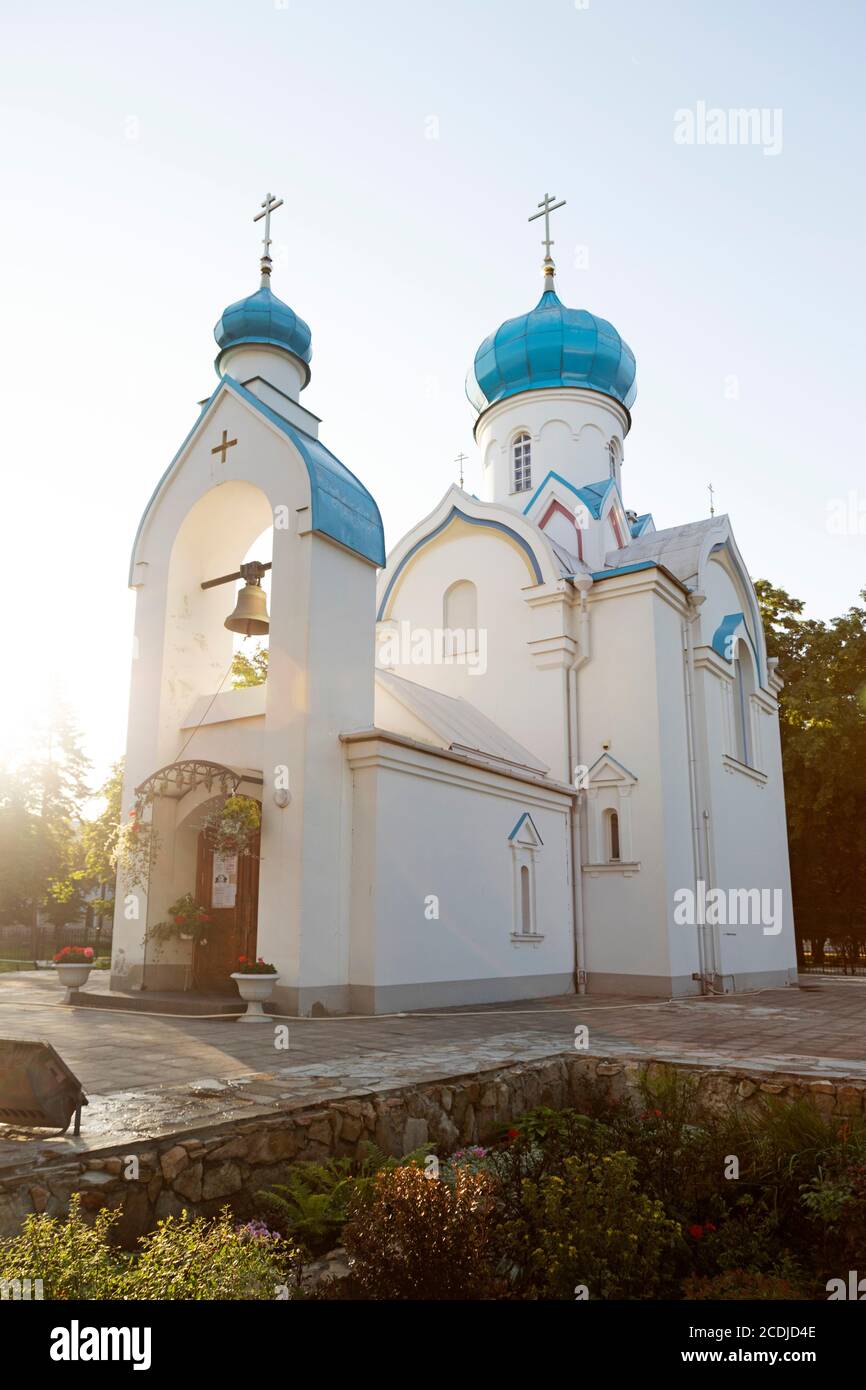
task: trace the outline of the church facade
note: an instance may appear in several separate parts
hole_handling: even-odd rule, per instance
[[[505,322],[478,348],[468,379],[482,479],[481,497],[456,486],[386,554],[379,508],[360,480],[326,448],[300,396],[310,377],[311,330],[271,289],[267,231],[260,289],[225,310],[217,325],[217,386],[156,488],[137,532],[129,579],[137,598],[124,805],[146,824],[155,850],[139,878],[119,869],[112,985],[124,989],[218,988],[245,951],[277,965],[276,1011],[379,1013],[584,992],[660,996],[736,991],[797,981],[777,706],[781,680],[767,654],[755,592],[725,515],[663,529],[628,507],[623,471],[637,373],[632,352],[610,323],[559,300],[548,239],[541,299],[533,309]],[[230,688],[235,635],[225,624],[231,579],[250,552],[270,566],[268,679],[256,686]],[[262,824],[252,853],[227,859],[208,850],[208,819],[231,792],[256,801]],[[207,938],[154,940],[151,928],[187,892],[212,916]],[[255,588],[265,567],[243,576]]]

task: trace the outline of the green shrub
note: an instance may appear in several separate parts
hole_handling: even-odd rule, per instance
[[[426,1174],[414,1165],[380,1171],[374,1179],[371,1199],[359,1195],[353,1200],[351,1218],[344,1231],[345,1248],[354,1260],[353,1280],[362,1296],[380,1299],[423,1300],[482,1299],[493,1291],[490,1263],[490,1248],[494,1209],[491,1179],[485,1174],[458,1167],[452,1185]]]
[[[209,1220],[183,1212],[180,1218],[170,1217],[160,1222],[155,1231],[139,1239],[140,1252],[130,1265],[124,1283],[125,1297],[133,1299],[187,1301],[218,1300],[267,1300],[276,1298],[279,1287],[294,1280],[299,1252],[279,1237],[254,1226],[240,1228],[226,1207],[216,1219]]]
[[[0,1240],[0,1279],[30,1278],[43,1280],[43,1295],[46,1300],[96,1300],[117,1297],[118,1284],[122,1280],[127,1259],[109,1244],[109,1234],[119,1215],[104,1208],[97,1213],[91,1224],[82,1217],[79,1194],[72,1194],[68,1219],[62,1220],[45,1215],[34,1215],[27,1218],[19,1235]]]
[[[639,1191],[635,1176],[636,1162],[622,1151],[609,1154],[565,1159],[562,1173],[523,1179],[521,1207],[498,1227],[497,1244],[503,1266],[508,1268],[511,1287],[518,1296],[543,1299],[574,1299],[577,1285],[586,1285],[590,1299],[644,1299],[663,1296],[670,1282],[670,1255],[683,1246],[678,1224],[666,1217],[662,1204]]]
[[[101,1209],[91,1224],[82,1218],[79,1195],[73,1194],[67,1221],[43,1215],[28,1218],[20,1235],[0,1241],[0,1278],[42,1279],[45,1300],[92,1300],[115,1299],[171,1300],[275,1299],[278,1286],[294,1281],[299,1253],[279,1237],[255,1227],[238,1227],[227,1208],[214,1221],[183,1215],[160,1222],[155,1231],[140,1238],[138,1253],[129,1255],[109,1243],[110,1232],[120,1213]]]
[[[421,1166],[431,1146],[425,1145],[398,1159],[386,1154],[370,1141],[364,1141],[359,1159],[333,1158],[320,1162],[304,1161],[294,1164],[288,1173],[286,1182],[260,1191],[259,1198],[278,1228],[313,1256],[324,1253],[334,1246],[347,1219],[350,1202],[366,1201],[371,1197],[375,1173],[403,1166]]]

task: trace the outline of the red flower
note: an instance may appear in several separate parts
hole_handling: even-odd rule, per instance
[[[700,1240],[704,1234],[704,1228],[702,1225],[694,1224],[688,1228],[689,1235],[696,1240]]]
[[[512,1128],[510,1128],[507,1132],[506,1136],[509,1140],[513,1141],[519,1138],[519,1130]]]
[[[661,1109],[654,1109],[652,1114],[656,1117],[662,1117],[663,1113]]]
[[[178,915],[173,918],[175,924],[179,925],[183,925],[185,920],[182,915]]]

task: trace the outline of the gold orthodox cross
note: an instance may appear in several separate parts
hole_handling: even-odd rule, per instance
[[[227,432],[224,428],[222,432],[222,439],[219,444],[211,449],[212,454],[221,453],[220,463],[225,463],[227,450],[237,444],[237,439],[228,440],[227,436]]]

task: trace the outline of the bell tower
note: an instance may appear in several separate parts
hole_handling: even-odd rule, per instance
[[[201,945],[174,939],[154,945],[153,930],[177,898],[196,891],[195,844],[225,785],[259,802],[262,829],[256,865],[258,913],[253,932],[256,953],[278,966],[277,1013],[344,1005],[348,930],[347,875],[340,870],[350,847],[348,790],[340,734],[372,724],[376,569],[385,561],[382,523],[375,501],[359,480],[318,439],[319,420],[298,399],[310,379],[311,329],[270,287],[270,217],[282,202],[269,193],[255,219],[265,221],[260,286],[254,293],[225,309],[216,326],[218,384],[159,482],[138,527],[129,575],[136,608],[124,799],[125,813],[138,807],[158,843],[143,882],[133,883],[122,865],[119,874],[112,983],[116,988],[187,989]],[[266,681],[247,688],[233,688],[232,665],[238,636],[244,650],[268,638]],[[191,763],[225,770],[199,779]]]

